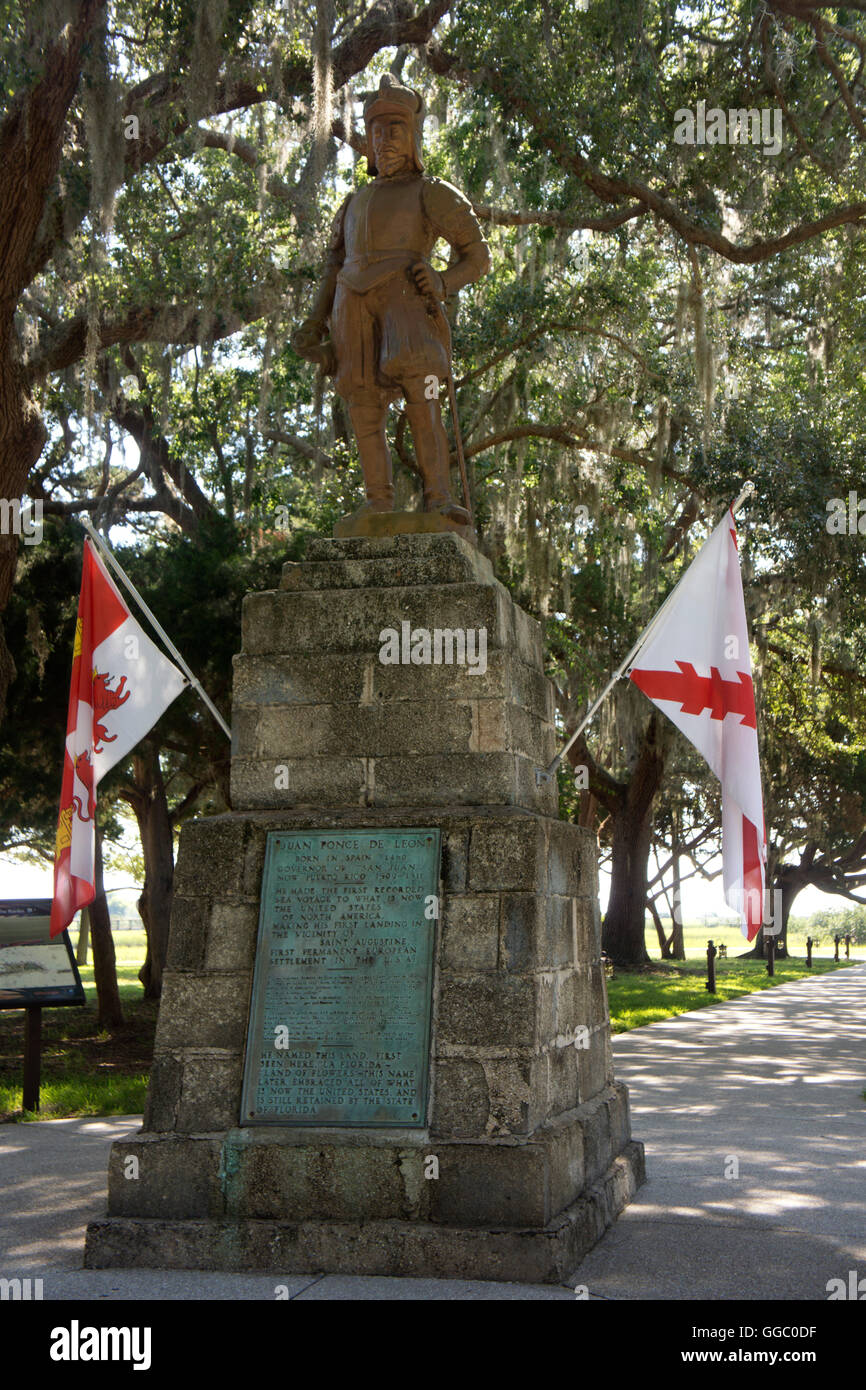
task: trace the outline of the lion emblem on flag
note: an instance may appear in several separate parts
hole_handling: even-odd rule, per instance
[[[107,673],[100,673],[94,669],[92,686],[93,692],[92,706],[93,710],[93,733],[94,751],[99,754],[102,750],[102,744],[115,741],[117,735],[111,735],[101,720],[105,713],[124,704],[132,692],[125,688],[127,677],[122,675],[115,689],[110,688],[109,682],[114,678]]]
[[[89,751],[85,751],[74,758],[74,768],[75,776],[84,788],[87,796],[87,814],[84,813],[81,798],[77,796],[72,796],[72,804],[79,819],[86,822],[94,820],[95,810],[95,791],[93,769]]]

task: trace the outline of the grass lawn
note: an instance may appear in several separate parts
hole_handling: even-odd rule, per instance
[[[42,1010],[42,1066],[39,1113],[22,1113],[22,1087],[24,1010],[0,1010],[0,1122],[14,1118],[49,1119],[81,1116],[142,1113],[151,1062],[158,1004],[144,1001],[137,976],[145,957],[145,936],[143,931],[115,933],[119,986],[125,1017],[124,1027],[110,1033],[97,1030],[96,1001],[92,964],[79,968],[87,997],[86,1006]]]
[[[695,1009],[708,1006],[754,992],[855,964],[855,959],[836,965],[832,958],[832,948],[824,958],[814,954],[812,969],[805,966],[805,956],[776,962],[774,977],[767,976],[765,961],[737,960],[730,945],[731,958],[716,961],[716,994],[706,991],[706,957],[688,959],[684,961],[657,962],[641,970],[632,972],[617,970],[607,983],[612,1032],[619,1033]]]

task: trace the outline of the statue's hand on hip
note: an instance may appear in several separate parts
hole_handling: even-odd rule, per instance
[[[430,297],[442,302],[447,297],[447,293],[442,276],[434,269],[424,261],[420,261],[411,266],[411,274],[420,293],[426,297]]]

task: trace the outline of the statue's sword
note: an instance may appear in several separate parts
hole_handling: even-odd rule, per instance
[[[455,443],[463,490],[466,509],[469,514],[469,524],[474,528],[474,517],[469,488],[463,443],[458,412],[453,374],[450,369],[452,344],[450,325],[442,306],[434,295],[427,295],[428,312],[440,319],[444,330],[449,369],[446,379]]]

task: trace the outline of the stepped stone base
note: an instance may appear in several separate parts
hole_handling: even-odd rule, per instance
[[[280,590],[247,596],[243,650],[235,662],[231,812],[183,824],[176,875],[169,948],[143,1131],[111,1149],[108,1216],[87,1228],[86,1265],[381,1274],[563,1282],[643,1182],[643,1147],[631,1141],[626,1089],[614,1081],[597,896],[597,845],[591,832],[556,818],[557,785],[534,777],[555,752],[552,690],[543,673],[540,628],[494,579],[488,560],[456,534],[433,534],[313,542],[303,563],[286,565]],[[377,830],[438,828],[441,854],[431,990],[428,1111],[414,1128],[258,1123],[240,1105],[266,846],[270,832]],[[485,630],[485,664],[390,664],[381,659],[382,630],[406,627]]]
[[[576,1201],[542,1228],[480,1228],[394,1220],[285,1222],[269,1219],[218,1220],[212,1219],[109,1218],[92,1223],[88,1228],[85,1268],[157,1268],[272,1272],[276,1275],[331,1273],[563,1284],[644,1182],[642,1145],[630,1142],[601,1178]]]
[[[477,537],[472,525],[462,525],[439,513],[418,511],[392,511],[381,513],[372,512],[361,516],[349,516],[336,521],[334,528],[334,538],[390,537],[408,534],[414,535],[450,532],[455,533],[470,544],[477,545]]]

